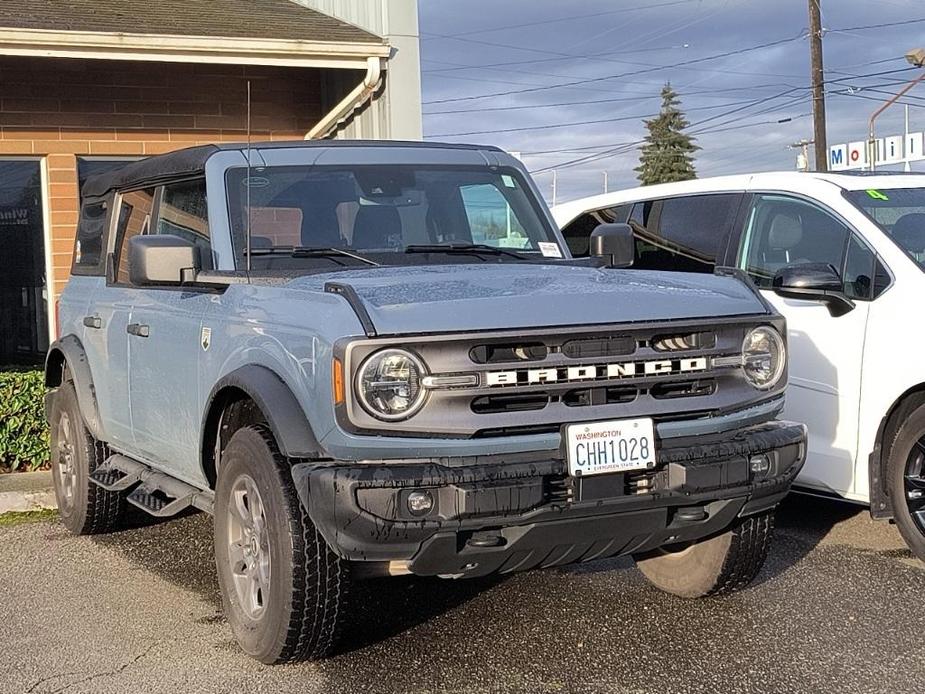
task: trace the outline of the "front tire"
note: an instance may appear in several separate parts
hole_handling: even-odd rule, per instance
[[[889,449],[887,480],[889,493],[892,503],[895,523],[903,539],[911,550],[920,560],[925,561],[925,405],[921,405],[909,414],[898,429]]]
[[[774,515],[771,511],[736,520],[734,525],[721,534],[689,544],[682,548],[674,547],[660,548],[634,557],[637,567],[652,584],[662,590],[684,598],[694,598],[731,593],[747,586],[758,574],[767,556],[774,523]]]
[[[49,420],[52,474],[60,519],[67,529],[75,534],[81,535],[111,532],[119,527],[125,509],[125,498],[121,493],[104,490],[91,481],[89,475],[109,456],[107,446],[93,437],[84,424],[73,383],[66,380],[58,388],[53,397]]]
[[[272,664],[322,658],[334,651],[345,617],[345,599],[350,577],[347,563],[333,553],[316,529],[299,500],[292,482],[289,462],[279,451],[271,433],[265,426],[244,427],[234,434],[222,454],[215,496],[215,556],[225,615],[239,644],[246,653],[263,663]]]

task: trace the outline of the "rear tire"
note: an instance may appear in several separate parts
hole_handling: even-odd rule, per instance
[[[119,527],[125,509],[125,498],[121,493],[104,490],[91,481],[89,475],[110,455],[106,444],[95,439],[84,424],[73,383],[66,380],[57,389],[53,397],[49,419],[51,446],[51,466],[59,515],[66,528],[73,533],[80,535],[111,532]]]
[[[292,481],[289,462],[279,451],[270,431],[264,425],[241,428],[232,437],[221,456],[215,499],[215,555],[225,614],[239,644],[246,653],[263,663],[272,664],[322,658],[334,651],[345,619],[346,595],[350,578],[348,564],[333,553],[316,529],[299,500]]]
[[[660,548],[634,557],[637,567],[652,584],[662,590],[684,598],[693,598],[731,593],[747,586],[757,575],[766,559],[774,524],[774,515],[771,511],[737,520],[728,530],[716,536],[695,542],[675,551],[671,548]]]
[[[925,561],[925,405],[921,405],[907,416],[898,429],[889,449],[887,480],[889,494],[892,501],[894,520],[903,539],[914,554],[921,560]]]

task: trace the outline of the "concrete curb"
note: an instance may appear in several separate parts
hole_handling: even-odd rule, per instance
[[[0,475],[0,514],[15,512],[23,512],[57,508],[50,470],[29,473],[12,473]]]

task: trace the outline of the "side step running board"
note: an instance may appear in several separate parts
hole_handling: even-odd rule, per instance
[[[211,514],[213,510],[213,492],[201,490],[121,454],[114,454],[92,472],[89,478],[99,486],[109,491],[123,491],[137,485],[127,496],[127,501],[137,507],[156,517],[167,517],[172,516],[190,507],[194,507]]]

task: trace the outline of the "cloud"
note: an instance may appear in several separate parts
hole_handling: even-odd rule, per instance
[[[521,153],[531,171],[563,164],[624,142],[638,141],[645,133],[640,117],[658,111],[660,86],[669,79],[681,95],[689,121],[725,131],[698,136],[697,168],[701,176],[794,167],[796,153],[787,146],[812,134],[808,54],[806,4],[803,0],[618,0],[592,0],[566,4],[550,0],[468,1],[428,0],[420,5],[425,123],[425,135],[443,135],[445,140],[482,142]],[[893,0],[874,4],[863,0],[822,1],[826,74],[829,143],[865,138],[867,116],[887,96],[871,89],[893,92],[912,74],[864,76],[907,67],[900,57],[906,49],[925,43],[925,23],[847,32],[842,29],[925,17],[925,10],[917,0]],[[633,168],[638,162],[637,150],[558,169],[559,201],[600,192],[606,169],[611,189],[636,185]],[[894,107],[882,116],[877,129],[885,134],[902,132],[902,107]],[[912,129],[925,129],[925,87],[912,98]],[[703,62],[703,58],[788,38],[792,41]],[[548,196],[550,174],[538,174],[537,181]],[[574,82],[580,83],[551,89],[546,87]],[[489,98],[466,98],[506,92]]]

